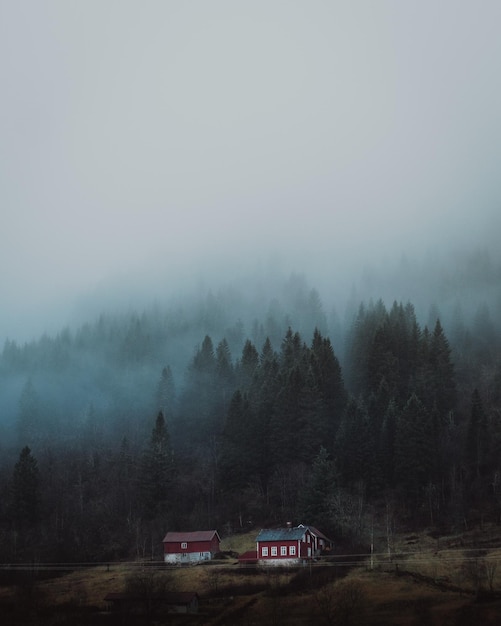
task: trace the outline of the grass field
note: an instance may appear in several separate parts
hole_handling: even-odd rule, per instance
[[[386,552],[381,551],[353,566],[341,566],[338,561],[349,562],[351,556],[291,571],[268,571],[240,569],[235,558],[189,567],[167,568],[161,564],[116,563],[83,568],[42,580],[27,575],[24,580],[9,581],[4,577],[0,592],[0,623],[15,626],[27,624],[45,624],[49,626],[99,624],[132,624],[147,623],[143,618],[131,615],[118,617],[109,613],[104,598],[107,593],[124,591],[138,581],[155,588],[159,586],[178,591],[196,591],[200,597],[199,615],[177,617],[173,623],[219,625],[284,624],[288,625],[339,624],[388,626],[501,624],[501,569],[497,567],[501,557],[501,533],[496,527],[474,533],[436,539],[425,534],[398,537],[390,559]],[[254,548],[254,533],[224,538],[221,550],[239,553]],[[172,623],[172,617],[158,618],[149,623]]]

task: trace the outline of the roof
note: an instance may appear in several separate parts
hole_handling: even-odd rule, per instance
[[[307,529],[306,527],[297,527],[295,528],[262,529],[256,539],[257,542],[272,541],[297,540],[303,538]]]
[[[218,541],[221,541],[217,530],[208,530],[204,531],[182,532],[168,532],[164,538],[162,543],[194,542],[211,541],[216,534]]]
[[[333,542],[329,538],[324,535],[323,533],[313,526],[300,524],[299,527],[301,527],[308,528],[313,535],[330,542]]]

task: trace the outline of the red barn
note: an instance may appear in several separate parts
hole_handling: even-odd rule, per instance
[[[220,538],[216,530],[208,530],[206,531],[184,532],[168,532],[163,540],[164,550],[164,561],[167,563],[192,563],[212,559],[216,553],[220,552]]]

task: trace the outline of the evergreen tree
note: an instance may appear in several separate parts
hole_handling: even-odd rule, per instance
[[[38,465],[37,461],[33,456],[29,447],[25,446],[20,452],[19,459],[15,465],[12,478],[10,498],[11,502],[10,511],[10,516],[14,525],[17,530],[34,526],[40,520],[40,486]]]
[[[397,487],[401,488],[403,497],[416,505],[423,488],[431,481],[433,474],[434,460],[433,455],[432,426],[429,412],[414,393],[409,399],[398,419],[395,440],[395,476]]]
[[[384,484],[390,488],[394,488],[395,484],[395,451],[397,423],[397,407],[395,401],[391,400],[389,403],[384,417],[381,434],[380,445],[381,464],[382,468]]]
[[[160,410],[157,416],[155,426],[152,431],[150,441],[143,455],[140,476],[140,490],[146,517],[152,518],[157,514],[165,512],[172,484],[174,469],[174,464],[169,435],[163,414]]]
[[[262,350],[260,356],[260,363],[262,364],[267,361],[274,357],[275,353],[274,352],[269,338],[267,336],[263,344]]]
[[[489,438],[487,417],[484,410],[483,404],[477,388],[472,393],[470,418],[468,427],[466,457],[469,466],[471,478],[474,480],[479,478],[485,474],[487,466],[488,460]]]
[[[339,463],[340,474],[345,484],[352,485],[361,480],[370,485],[375,475],[375,461],[376,443],[372,438],[367,409],[362,400],[351,397],[348,402],[346,410],[341,423],[339,435],[336,445],[336,457]]]
[[[438,318],[431,339],[429,356],[432,375],[432,384],[433,400],[436,405],[440,415],[444,417],[455,408],[456,396],[456,389],[453,365],[451,359],[451,352],[448,341]]]
[[[157,409],[160,410],[167,419],[172,419],[174,413],[175,397],[175,386],[172,373],[170,366],[167,366],[162,369],[161,378],[158,384],[156,396],[156,401]]]
[[[224,420],[234,388],[235,380],[235,375],[228,342],[223,338],[219,343],[216,349],[215,366],[215,405],[213,411],[213,421],[216,432],[220,433],[224,425]]]
[[[133,453],[126,437],[123,437],[114,467],[114,473],[112,477],[112,488],[115,492],[114,497],[116,504],[115,512],[119,515],[132,517],[130,516],[136,507],[137,493],[137,457]]]
[[[309,478],[305,488],[300,495],[299,508],[305,523],[315,525],[327,532],[333,527],[333,516],[334,510],[333,499],[335,491],[337,487],[337,479],[334,464],[330,459],[327,450],[322,446],[312,464]]]
[[[22,390],[19,401],[18,424],[18,437],[20,442],[25,442],[32,444],[39,439],[41,426],[40,423],[41,414],[40,409],[40,399],[38,394],[30,377],[26,382]]]
[[[257,372],[259,364],[259,355],[253,343],[249,340],[247,340],[244,345],[241,358],[238,364],[238,384],[241,389],[248,389],[250,386]]]
[[[303,361],[305,355],[306,347],[303,343],[298,332],[293,333],[290,325],[282,342],[280,356],[280,366],[286,377],[289,373]]]
[[[241,487],[247,484],[254,468],[254,461],[249,447],[252,443],[249,438],[252,420],[248,399],[241,394],[240,390],[236,390],[231,399],[223,433],[222,446],[220,465],[223,485],[230,490]]]
[[[315,457],[318,450],[324,440],[330,441],[329,435],[326,431],[327,424],[325,419],[326,411],[320,391],[311,366],[305,368],[303,384],[300,390],[299,402],[300,416],[300,421],[298,425],[299,440],[297,444],[300,454],[298,458],[307,463],[311,463]]]
[[[360,306],[349,333],[347,344],[346,365],[348,387],[353,395],[367,394],[369,384],[368,377],[368,368],[369,356],[376,332],[383,323],[387,316],[387,312],[383,302],[380,299],[375,305],[372,303],[367,307],[362,303]]]
[[[301,444],[301,428],[302,424],[301,401],[301,390],[305,381],[298,365],[285,374],[283,364],[280,370],[281,381],[278,395],[274,402],[274,408],[270,428],[271,449],[276,463],[286,463],[299,458],[302,453]]]
[[[176,421],[176,442],[179,438],[184,442],[185,448],[194,448],[206,442],[220,425],[220,416],[217,410],[217,405],[220,398],[217,393],[216,360],[214,352],[212,339],[207,335],[204,339],[201,346],[197,348],[194,356],[187,370],[186,382],[180,398],[178,417]],[[190,433],[189,440],[184,436],[186,432]]]
[[[323,409],[323,413],[318,416],[323,434],[323,445],[332,452],[334,443],[346,405],[347,399],[341,367],[332,347],[329,338],[324,338],[317,329],[315,329],[311,349],[311,365]]]

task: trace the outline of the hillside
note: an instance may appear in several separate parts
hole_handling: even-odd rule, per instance
[[[27,580],[17,586],[5,585],[5,569],[0,595],[0,615],[12,625],[28,623],[25,619],[56,620],[58,624],[137,624],[141,618],[131,616],[117,623],[103,599],[108,592],[121,592],[143,581],[151,587],[162,581],[172,591],[197,591],[200,597],[200,609],[197,615],[181,617],[173,623],[214,625],[267,623],[300,625],[337,623],[362,625],[469,624],[494,624],[501,614],[501,571],[497,568],[501,554],[501,536],[498,528],[490,527],[459,535],[436,538],[424,534],[395,537],[395,552],[391,559],[383,552],[374,553],[372,563],[369,555],[357,564],[353,563],[353,555],[340,555],[329,568],[326,563],[316,563],[309,569],[261,572],[239,568],[234,559],[184,568],[167,569],[164,565],[112,563],[73,571],[47,580]],[[229,537],[223,541],[222,548],[252,545],[255,532],[238,537]]]
[[[350,304],[349,315],[342,324],[339,316],[326,310],[318,292],[301,277],[292,275],[287,281],[247,292],[236,288],[130,314],[100,316],[95,322],[22,346],[7,341],[0,358],[1,459],[0,464],[0,528],[6,540],[0,544],[0,562],[100,562],[119,559],[158,558],[161,538],[167,530],[225,529],[228,534],[255,526],[305,522],[315,524],[332,536],[355,545],[368,545],[373,523],[387,525],[390,532],[417,532],[429,526],[441,533],[455,532],[478,522],[496,522],[501,516],[501,393],[501,333],[492,314],[500,304],[494,298],[469,315],[454,307],[443,323],[436,307],[431,309],[428,323],[421,320],[412,301],[387,304],[381,299]],[[491,290],[497,273],[493,264],[485,282]],[[475,276],[476,261],[465,262]]]

